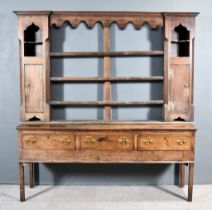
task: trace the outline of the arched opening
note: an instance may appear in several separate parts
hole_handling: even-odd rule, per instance
[[[29,26],[28,26],[26,30],[24,30],[24,56],[42,56],[42,41],[40,29],[38,26],[33,23]]]
[[[188,57],[190,53],[189,51],[190,39],[190,33],[187,29],[187,28],[180,24],[181,25],[176,26],[172,32],[172,41],[171,39],[172,47],[172,57]]]

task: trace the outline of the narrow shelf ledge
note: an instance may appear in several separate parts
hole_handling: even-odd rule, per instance
[[[38,41],[33,42],[35,41],[24,41],[25,44],[31,44],[38,45],[42,45],[43,43],[44,42]]]
[[[170,42],[175,43],[186,43],[191,41],[189,40],[173,40]]]
[[[163,100],[152,100],[148,101],[51,101],[50,104],[54,106],[73,106],[77,105],[86,106],[103,106],[107,105],[112,106],[120,106],[137,105],[163,105]]]
[[[163,81],[163,76],[152,76],[148,77],[107,77],[109,78],[103,77],[51,77],[51,81],[54,82],[103,82],[107,81],[114,82],[120,82],[137,81]]]
[[[52,57],[106,57],[104,56],[113,57],[122,57],[139,56],[161,56],[163,55],[163,51],[118,51],[114,52],[51,52],[50,55]]]

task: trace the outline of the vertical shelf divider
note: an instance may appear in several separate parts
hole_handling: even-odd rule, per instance
[[[110,29],[109,25],[104,25],[103,31],[104,49],[105,52],[109,52],[110,50]],[[111,99],[111,85],[110,81],[105,81],[104,86],[104,100],[106,101],[110,101]],[[110,76],[110,56],[104,56],[104,77],[109,78]],[[105,121],[110,121],[111,119],[111,107],[110,105],[106,105],[104,111],[104,115]]]

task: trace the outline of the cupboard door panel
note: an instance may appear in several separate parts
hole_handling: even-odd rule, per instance
[[[43,75],[43,65],[38,64],[34,65],[36,64],[30,65],[32,64],[26,64],[25,67],[25,78],[24,82],[25,96],[25,108],[27,113],[39,113],[44,112],[44,98]]]
[[[171,95],[172,93],[171,99],[172,104],[173,102],[173,109],[175,113],[188,113],[189,111],[190,99],[191,95],[190,88],[190,66],[188,65],[172,65],[171,69],[172,69],[173,80],[172,81],[172,86],[171,88],[172,90]]]

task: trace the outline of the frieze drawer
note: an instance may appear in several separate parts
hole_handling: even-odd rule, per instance
[[[47,134],[40,135],[38,134],[33,135],[33,134],[28,135],[28,134],[23,136],[22,139],[22,148],[25,149],[37,149],[56,150],[74,150],[75,148],[75,141],[74,136],[69,133],[65,134],[54,134],[50,133],[49,135]]]
[[[115,150],[113,151],[121,150],[126,151],[133,150],[134,148],[134,137],[133,135],[123,134],[104,134],[104,133],[99,135],[97,134],[84,134],[79,136],[80,142],[80,150],[105,150],[110,151]]]
[[[178,134],[172,133],[174,134],[168,133],[144,133],[146,134],[139,135],[138,138],[138,150],[191,150],[193,149],[193,145],[192,140],[193,138],[191,134]]]

